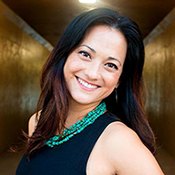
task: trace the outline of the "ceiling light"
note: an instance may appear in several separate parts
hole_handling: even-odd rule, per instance
[[[95,0],[79,0],[80,3],[95,3],[97,1]]]

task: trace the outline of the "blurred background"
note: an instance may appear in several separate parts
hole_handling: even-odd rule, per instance
[[[27,131],[27,125],[29,117],[35,112],[36,106],[40,91],[39,82],[39,78],[42,65],[52,49],[71,20],[79,14],[85,11],[98,7],[105,7],[113,9],[137,22],[143,35],[145,47],[146,57],[144,71],[144,76],[148,99],[146,107],[150,123],[156,135],[158,147],[158,151],[157,158],[165,174],[170,175],[175,175],[175,0],[98,0],[93,4],[89,4],[81,3],[77,0],[14,0],[0,0],[0,175],[11,175],[15,174],[15,170],[21,158],[22,154],[17,154],[9,152],[9,146],[15,144],[21,144],[21,130]]]

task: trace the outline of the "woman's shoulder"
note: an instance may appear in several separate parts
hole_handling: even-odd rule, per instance
[[[36,128],[38,122],[41,112],[42,111],[38,111],[38,113],[34,113],[29,119],[28,126],[28,136],[31,137]]]
[[[159,174],[161,171],[153,155],[152,154],[142,142],[135,131],[128,127],[123,123],[119,121],[109,124],[108,126],[103,134],[102,140],[103,150],[105,152],[106,156],[107,159],[111,160],[111,163],[119,174],[149,174],[151,171],[156,173],[155,174],[155,175]]]
[[[135,142],[133,143],[141,142],[141,141],[136,132],[124,124],[121,119],[114,114],[109,112],[106,113],[108,118],[113,120],[106,128],[104,131],[103,136],[105,139],[103,140],[107,142],[105,143],[110,143],[112,140],[112,142],[116,142],[116,144],[121,144],[125,141],[126,142]]]
[[[103,137],[107,137],[107,141],[108,140],[112,139],[110,140],[118,141],[122,139],[126,139],[131,141],[136,139],[140,141],[139,137],[138,136],[135,131],[134,131],[123,123],[121,119],[114,114],[110,112],[107,112],[106,115],[108,119],[112,120],[112,121],[106,128],[103,135],[105,136]],[[119,138],[121,139],[118,139]]]
[[[140,139],[136,133],[135,131],[134,131],[119,120],[120,121],[115,121],[109,124],[107,128],[106,128],[104,133],[104,137],[107,137],[104,139],[108,142],[107,143],[110,141],[114,142],[118,145],[119,144],[123,144],[123,142],[134,142],[135,144],[140,143],[142,143]]]

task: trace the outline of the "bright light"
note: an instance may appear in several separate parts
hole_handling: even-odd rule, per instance
[[[95,0],[79,0],[80,3],[95,3],[97,1]]]

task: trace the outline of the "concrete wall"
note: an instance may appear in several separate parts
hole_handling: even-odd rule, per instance
[[[148,94],[147,108],[149,117],[154,130],[158,139],[159,145],[162,147],[175,158],[175,21],[165,30],[159,35],[150,43],[146,47],[146,61],[144,71],[144,76],[147,90]]]
[[[40,44],[25,32],[4,16],[4,12],[6,7],[0,2],[0,152],[8,148],[9,144],[14,143],[17,141],[22,129],[26,131],[27,127],[27,121],[31,114],[35,111],[38,97],[40,92],[39,83],[39,76],[42,64],[49,54],[49,50]]]

